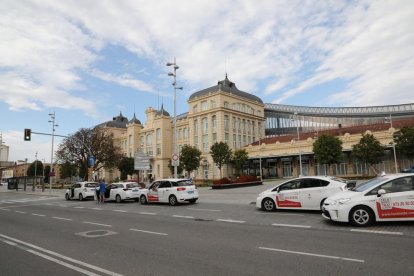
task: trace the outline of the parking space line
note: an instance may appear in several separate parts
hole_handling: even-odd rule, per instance
[[[188,210],[203,211],[217,212],[221,212],[223,210],[208,209],[191,208],[187,208]]]
[[[81,209],[85,208],[86,207],[78,206],[76,206],[72,208]]]
[[[143,212],[139,212],[139,214],[146,215],[157,215],[157,213]]]
[[[59,217],[51,217],[54,219],[63,220],[68,221],[72,221],[72,219]]]
[[[41,214],[32,213],[33,216],[37,216],[44,217],[47,215]]]
[[[192,216],[176,215],[174,215],[171,217],[179,218],[194,219],[194,217]]]
[[[303,225],[299,225],[283,224],[278,224],[274,223],[274,224],[271,225],[274,226],[288,227],[297,228],[311,228],[312,226]]]
[[[165,236],[169,234],[165,233],[155,232],[144,230],[134,229],[132,228],[128,230],[132,231],[145,233],[159,235],[163,235]]]
[[[98,223],[86,221],[83,221],[83,223],[88,224],[102,226],[108,227],[112,227],[112,225],[110,225]]]
[[[224,222],[234,223],[238,223],[242,224],[240,223],[245,223],[246,221],[235,220],[229,219],[217,219],[217,221]]]
[[[111,211],[117,212],[121,212],[125,213],[128,211],[116,209]]]
[[[294,254],[311,256],[315,257],[326,258],[341,260],[346,261],[358,262],[362,263],[366,262],[364,260],[348,258],[335,256],[318,254],[303,252],[298,251],[294,251],[279,249],[263,247],[257,247],[260,249],[264,250],[280,252]]]
[[[403,235],[403,233],[401,232],[382,231],[372,230],[355,229],[352,229],[349,231],[356,232],[368,233],[379,234],[396,235]]]

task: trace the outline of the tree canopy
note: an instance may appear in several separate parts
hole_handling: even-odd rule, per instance
[[[188,176],[193,171],[198,169],[200,165],[201,154],[202,154],[200,150],[196,148],[189,145],[184,145],[181,149],[180,156],[180,167],[181,165],[186,172],[187,170]]]
[[[381,158],[385,155],[385,149],[375,137],[371,134],[364,134],[357,145],[353,146],[352,156],[359,160],[359,161],[367,163],[371,166],[380,162]]]
[[[120,179],[122,180],[126,180],[128,175],[133,175],[135,171],[134,166],[134,158],[130,157],[123,157],[119,163],[118,166],[118,168],[121,174]]]
[[[43,163],[39,160],[32,162],[29,166],[27,170],[27,176],[39,176],[43,175]]]
[[[245,163],[247,162],[248,158],[248,154],[246,150],[244,149],[239,149],[234,152],[232,159],[232,161],[236,170],[237,170],[237,173],[240,173],[240,171]]]
[[[339,162],[342,158],[343,154],[342,153],[342,141],[337,137],[330,135],[324,134],[320,136],[316,140],[313,145],[313,149],[314,155],[320,164],[331,164]]]
[[[221,142],[217,142],[212,145],[210,149],[210,153],[212,157],[213,160],[219,169],[220,173],[220,178],[222,178],[222,167],[224,164],[228,164],[231,160],[232,156],[232,151],[228,145],[227,143]]]
[[[411,159],[414,158],[414,127],[402,127],[401,129],[394,134],[394,141],[396,144],[396,148],[398,151],[400,153]]]

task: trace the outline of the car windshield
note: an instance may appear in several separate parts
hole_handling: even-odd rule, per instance
[[[173,182],[173,186],[190,186],[194,184],[189,180],[183,180],[179,181]]]
[[[94,188],[98,186],[97,183],[87,183],[86,182],[85,187],[90,188]]]
[[[358,187],[352,190],[359,192],[363,192],[374,187],[375,186],[383,182],[389,178],[379,177],[370,180],[362,184]]]
[[[138,183],[130,183],[126,184],[126,187],[129,188],[139,187]]]

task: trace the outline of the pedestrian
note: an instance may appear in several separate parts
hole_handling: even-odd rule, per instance
[[[100,203],[104,203],[105,199],[105,194],[106,186],[105,179],[102,179],[99,184],[99,201]]]

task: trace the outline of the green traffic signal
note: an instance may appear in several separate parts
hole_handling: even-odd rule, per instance
[[[24,129],[24,141],[30,141],[31,139],[31,129]]]

